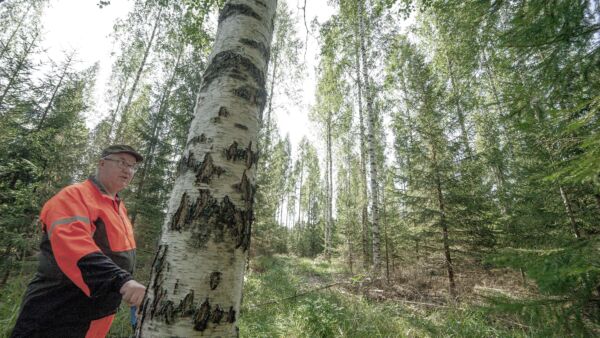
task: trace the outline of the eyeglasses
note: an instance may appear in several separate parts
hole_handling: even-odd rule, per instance
[[[104,160],[112,161],[117,163],[118,167],[122,169],[127,169],[132,171],[135,172],[139,169],[139,164],[130,164],[126,161],[122,159],[117,159],[105,158],[101,158]]]

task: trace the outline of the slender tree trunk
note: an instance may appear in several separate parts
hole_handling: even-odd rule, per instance
[[[445,209],[445,205],[442,188],[441,181],[437,167],[437,154],[435,149],[432,145],[432,155],[434,164],[435,176],[435,182],[440,218],[440,226],[442,230],[442,237],[445,260],[448,277],[450,294],[454,299],[456,296],[456,288],[454,276],[453,266],[450,249],[448,226],[446,219]]]
[[[146,65],[149,54],[154,41],[157,29],[161,20],[162,6],[159,6],[159,10],[152,30],[150,38],[145,48],[142,60],[137,70],[135,78],[127,100],[125,105],[121,114],[121,120],[118,128],[116,133],[116,137],[117,141],[123,141],[122,129],[125,127],[127,120],[128,112],[141,77],[141,75]]]
[[[164,121],[166,107],[174,82],[177,70],[178,69],[183,51],[183,46],[178,53],[175,65],[169,78],[159,101],[159,106],[157,111],[157,115],[154,119],[151,134],[152,135],[150,142],[144,155],[144,161],[137,186],[135,198],[136,203],[134,208],[131,213],[131,224],[134,225],[136,220],[139,208],[138,209],[138,204],[143,194],[147,173],[153,162],[154,154],[156,147],[159,142],[159,135],[160,127]]]
[[[327,198],[326,209],[327,207],[326,213],[327,217],[326,221],[325,238],[325,257],[329,262],[331,258],[332,244],[332,222],[333,224],[332,215],[332,183],[332,139],[331,132],[332,114],[329,110],[327,113],[326,130],[327,135],[326,154],[327,159],[326,163],[327,167],[326,174]]]
[[[468,139],[468,135],[465,123],[465,118],[460,100],[461,94],[456,84],[455,78],[453,70],[453,66],[451,60],[446,56],[447,62],[452,89],[454,92],[456,111],[457,116],[461,133],[460,137],[467,157],[470,158],[472,157],[472,151]]]
[[[32,38],[30,43],[26,47],[18,61],[14,71],[12,73],[7,83],[5,88],[0,97],[0,116],[3,114],[1,109],[4,102],[9,91],[15,83],[16,79],[23,69],[26,60],[36,43],[39,34],[37,31]]]
[[[350,199],[352,195],[351,191],[352,169],[351,171],[352,155],[351,148],[352,147],[348,146],[347,157],[346,161],[348,166],[348,171],[346,179],[346,190],[347,194],[346,203],[346,210],[348,214],[347,218],[346,233],[347,257],[350,274],[353,274],[353,251],[354,253],[353,243],[352,238],[353,240],[354,216],[354,212],[351,207]]]
[[[2,59],[6,53],[10,48],[10,45],[17,34],[30,11],[34,3],[30,3],[27,9],[23,14],[18,22],[17,27],[13,30],[11,34],[7,40],[6,43],[2,43],[2,49],[0,52],[0,60],[3,60]]]
[[[40,131],[42,128],[46,118],[51,108],[55,98],[60,88],[70,66],[72,61],[73,53],[67,57],[65,65],[61,74],[57,85],[55,86],[50,99],[43,112],[37,127],[35,130]]]
[[[359,116],[360,146],[361,186],[362,205],[361,210],[361,227],[362,243],[363,265],[364,270],[368,270],[371,264],[371,253],[369,249],[369,239],[368,214],[368,193],[367,176],[366,163],[367,159],[366,150],[366,142],[362,103],[362,85],[360,65],[360,45],[359,36],[360,32],[359,25],[357,20],[355,31],[356,40],[355,45],[355,69],[357,89],[357,105]]]
[[[109,143],[112,143],[116,137],[117,136],[112,134],[115,129],[116,119],[117,116],[126,91],[127,85],[129,81],[129,76],[127,76],[119,93],[118,99],[117,100],[117,104],[114,110],[111,114],[110,119],[110,128],[108,132],[107,138],[109,141]]]
[[[580,239],[581,237],[580,231],[577,223],[575,217],[571,204],[565,191],[562,185],[559,185],[559,188],[560,192],[566,211],[567,214],[569,218],[574,235],[576,239]]]
[[[142,307],[136,337],[238,337],[238,331],[236,324],[240,313],[244,268],[250,242],[251,225],[253,218],[254,180],[256,164],[256,143],[258,131],[258,113],[265,105],[265,75],[277,0],[249,1],[227,2],[221,11],[214,46],[205,72],[198,102],[188,136],[186,148],[178,167],[178,175],[171,194],[159,247],[153,264],[151,281]]]
[[[0,280],[0,287],[4,286],[6,283],[10,275],[11,269],[11,265],[9,262],[10,257],[12,249],[12,244],[9,243],[5,249],[3,255],[1,256],[0,263],[5,263],[2,265],[5,265],[5,270],[1,279]]]
[[[264,127],[264,144],[259,145],[259,155],[263,156],[263,154],[269,154],[270,149],[271,137],[271,120],[272,106],[276,76],[279,60],[279,48],[275,48],[275,52],[272,56],[272,60],[271,63],[273,67],[270,82],[269,89],[269,93],[267,98],[268,104],[267,102],[266,116],[263,116],[262,112],[260,113],[259,120],[261,127]],[[259,167],[261,171],[264,170],[267,158],[259,162]]]
[[[299,163],[300,167],[300,178],[299,182],[298,201],[298,219],[297,223],[301,230],[302,228],[302,195],[303,175],[304,168],[302,160],[302,158]]]
[[[386,211],[385,190],[385,184],[382,190],[382,198],[383,204],[382,202],[383,214],[383,225],[384,235],[385,251],[386,273],[386,279],[388,283],[390,282],[389,249],[388,243],[387,226],[387,215]]]
[[[377,276],[381,271],[380,246],[379,211],[378,208],[378,183],[377,162],[375,148],[375,126],[377,118],[373,106],[373,102],[372,91],[370,87],[369,72],[366,51],[366,34],[364,6],[364,1],[360,0],[358,16],[360,24],[360,38],[363,80],[365,85],[366,103],[368,117],[367,122],[367,128],[368,132],[367,136],[370,170],[371,209],[372,213],[372,222],[371,226],[373,254],[373,270]]]

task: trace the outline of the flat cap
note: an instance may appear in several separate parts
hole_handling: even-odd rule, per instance
[[[142,162],[144,158],[143,157],[143,156],[136,151],[130,146],[121,144],[116,144],[118,145],[113,145],[109,146],[102,151],[101,158],[103,158],[109,155],[113,154],[122,153],[126,153],[130,154],[135,157],[136,161],[138,162]]]

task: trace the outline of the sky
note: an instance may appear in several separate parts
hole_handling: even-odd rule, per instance
[[[61,60],[65,52],[76,49],[79,69],[90,67],[96,62],[100,62],[94,94],[95,105],[87,119],[87,124],[90,128],[99,122],[101,118],[107,115],[107,105],[104,97],[111,70],[113,45],[110,35],[112,31],[115,20],[124,19],[133,7],[133,0],[112,0],[111,4],[101,9],[97,5],[98,0],[52,0],[50,6],[44,13],[42,20],[44,28],[44,37],[42,45],[48,52],[49,56],[56,61]],[[304,0],[287,0],[289,8],[298,14],[297,29],[302,40],[307,42],[306,63],[307,74],[301,85],[304,93],[301,105],[275,111],[279,127],[283,136],[288,134],[295,150],[301,138],[305,135],[314,140],[319,139],[308,119],[308,112],[314,102],[315,84],[315,68],[317,64],[318,44],[315,38],[318,32],[311,32],[306,40],[306,29],[304,25],[302,8],[304,4]],[[334,9],[323,0],[306,0],[306,20],[308,28],[315,17],[320,24],[324,22],[333,14]]]
[[[124,0],[113,0],[110,5],[101,9],[96,5],[98,0],[52,0],[49,7],[43,12],[42,21],[44,29],[44,38],[42,42],[43,48],[47,50],[50,57],[56,61],[60,61],[65,52],[73,50],[77,51],[76,58],[79,62],[78,69],[82,69],[92,66],[95,62],[99,62],[99,66],[94,94],[95,107],[87,119],[87,124],[91,129],[103,117],[107,114],[107,105],[104,98],[107,83],[111,72],[113,45],[110,37],[115,20],[126,18],[127,14],[132,8],[133,2]]]

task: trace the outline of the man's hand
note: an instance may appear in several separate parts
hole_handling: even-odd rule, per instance
[[[140,307],[144,297],[146,289],[144,285],[141,284],[134,280],[130,280],[124,284],[120,289],[120,293],[122,296],[124,301],[131,305],[137,306],[138,308]]]

